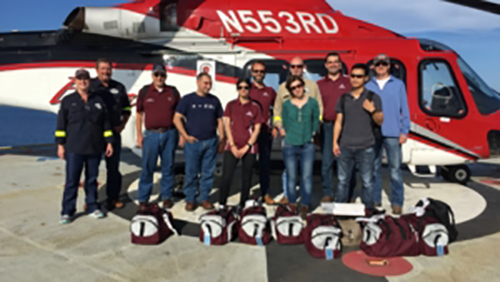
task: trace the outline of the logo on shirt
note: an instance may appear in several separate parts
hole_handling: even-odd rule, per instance
[[[167,98],[168,101],[172,101],[172,98],[171,97],[167,97]]]
[[[342,83],[339,87],[339,89],[346,89],[345,85],[343,84]]]
[[[102,107],[100,103],[95,103],[95,107],[100,110],[102,110]]]
[[[250,111],[249,110],[246,114],[246,116],[253,117],[253,113]]]
[[[148,103],[152,103],[155,102],[153,98],[150,98],[146,99],[147,104]]]
[[[268,97],[269,95],[266,91],[265,93],[264,91],[263,96]]]
[[[215,109],[215,107],[213,105],[209,104],[193,104],[192,107],[194,109],[198,109],[196,108],[201,109]]]
[[[110,88],[110,93],[112,94],[116,94],[114,95],[119,94],[119,90],[115,88],[111,89]]]

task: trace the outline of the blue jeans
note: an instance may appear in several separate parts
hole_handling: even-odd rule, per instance
[[[216,137],[211,139],[195,142],[197,143],[184,143],[184,153],[186,162],[185,173],[184,193],[186,197],[185,199],[186,203],[195,203],[196,197],[198,179],[200,184],[200,194],[199,201],[201,202],[209,199],[210,192],[213,186],[214,176],[214,171],[216,167],[217,160],[218,138]],[[200,180],[198,176],[201,172]]]
[[[258,144],[259,152],[259,168],[260,184],[261,196],[264,196],[269,193],[270,187],[270,160],[272,145],[273,140],[270,133],[268,131],[268,126],[263,126],[257,140]]]
[[[321,144],[322,160],[321,171],[323,190],[323,196],[333,196],[334,190],[333,192],[334,184],[333,173],[334,163],[335,157],[333,153],[333,132],[334,124],[330,122],[324,122],[322,126],[321,139]]]
[[[178,131],[174,128],[163,133],[157,133],[147,130],[144,133],[142,164],[142,170],[140,178],[139,187],[138,199],[140,203],[145,203],[149,201],[153,185],[153,175],[157,165],[158,155],[161,159],[161,169],[162,175],[160,183],[161,191],[160,190],[161,199],[164,200],[171,199],[173,194],[174,178],[175,151],[178,143],[179,137]]]
[[[399,141],[399,137],[385,137],[378,142],[375,147],[374,174],[374,180],[373,199],[376,204],[380,204],[382,195],[382,179],[381,175],[382,155],[382,148],[385,147],[388,161],[388,165],[390,172],[390,184],[392,192],[391,202],[392,206],[402,207],[404,200],[404,190],[402,174],[400,167],[402,162],[402,156],[401,145]]]
[[[113,131],[113,136],[114,140],[113,145],[113,155],[110,157],[105,157],[106,163],[107,175],[106,186],[107,198],[108,202],[118,200],[120,195],[122,183],[122,176],[119,170],[120,159],[122,143],[121,145],[121,136],[119,132]]]
[[[84,189],[86,197],[85,201],[87,206],[86,213],[91,213],[100,208],[97,202],[97,181],[99,169],[99,165],[102,157],[101,154],[93,155],[84,155],[73,153],[65,153],[66,165],[66,182],[63,194],[62,207],[61,215],[68,215],[73,216],[76,211],[76,203],[81,174],[83,169],[85,168],[85,174]]]
[[[313,173],[314,155],[315,151],[313,143],[308,143],[298,146],[291,145],[285,143],[283,149],[283,155],[286,169],[287,179],[287,192],[288,198],[291,203],[295,203],[297,198],[296,193],[296,184],[297,170],[299,165],[298,161],[300,157],[300,180],[301,200],[301,204],[305,206],[309,206],[313,187]]]
[[[375,151],[373,147],[371,147],[364,149],[352,149],[341,147],[341,153],[337,160],[338,170],[338,184],[336,198],[336,202],[341,203],[347,203],[349,200],[349,187],[353,176],[352,172],[354,167],[357,167],[361,177],[362,183],[361,199],[365,207],[369,208],[373,207],[373,164],[375,155]]]

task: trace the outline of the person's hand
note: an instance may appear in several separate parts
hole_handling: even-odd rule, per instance
[[[274,139],[277,138],[279,132],[277,128],[275,127],[273,127],[271,131],[272,136]]]
[[[143,148],[143,142],[144,138],[142,134],[143,133],[139,133],[138,135],[137,133],[137,138],[136,142],[137,147],[142,148]]]
[[[374,102],[372,101],[368,101],[370,100],[365,99],[363,103],[363,105],[364,109],[370,113],[373,113],[375,110]]]
[[[399,140],[400,144],[405,144],[407,142],[408,138],[405,134],[400,134],[400,136]]]
[[[286,136],[286,132],[282,127],[279,131],[281,137],[285,137]]]
[[[191,136],[187,136],[185,139],[185,143],[186,142],[190,144],[192,144],[198,142],[198,141],[195,137]]]
[[[339,143],[334,143],[333,150],[334,155],[337,157],[339,157],[341,153],[340,148],[338,144]]]
[[[231,152],[234,156],[236,158],[240,158],[240,156],[239,151],[235,145],[234,145],[230,147]]]
[[[58,147],[57,154],[60,159],[63,160],[65,159],[65,149],[63,145],[58,145]]]
[[[113,147],[111,143],[108,143],[107,146],[106,151],[105,153],[106,157],[111,157],[113,154]]]
[[[179,136],[179,140],[178,145],[179,148],[183,148],[184,146],[184,138],[181,136]]]
[[[114,127],[114,131],[118,133],[121,133],[123,131],[124,127],[125,126],[122,125]]]
[[[239,150],[240,158],[244,156],[250,149],[250,146],[248,145],[246,145],[240,149]]]

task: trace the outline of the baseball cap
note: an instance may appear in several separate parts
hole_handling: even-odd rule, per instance
[[[160,64],[155,64],[153,67],[153,73],[157,73],[161,72],[162,73],[166,73],[166,69],[164,65],[165,64],[158,63]]]
[[[376,63],[384,62],[388,64],[390,64],[390,60],[388,56],[384,54],[380,54],[376,56],[373,60],[373,64],[378,64]]]
[[[88,71],[82,68],[80,69],[78,69],[75,73],[75,78],[82,79],[90,79],[90,75]]]

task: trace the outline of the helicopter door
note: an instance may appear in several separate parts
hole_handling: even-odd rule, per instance
[[[429,58],[421,61],[419,65],[419,105],[424,115],[418,114],[416,120],[412,125],[412,132],[421,138],[419,147],[422,149],[432,147],[438,149],[438,152],[444,154],[438,161],[442,164],[455,164],[463,162],[466,159],[474,158],[475,154],[468,149],[474,146],[471,141],[471,136],[468,136],[466,128],[473,126],[473,122],[469,115],[467,105],[453,69],[453,65],[443,58]]]

